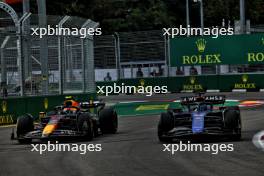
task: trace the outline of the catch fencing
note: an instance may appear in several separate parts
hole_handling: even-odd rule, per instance
[[[41,38],[37,35],[32,35],[32,28],[39,28],[41,24],[38,23],[38,16],[33,14],[25,14],[21,17],[19,17],[19,22],[16,27],[12,22],[12,19],[3,11],[0,10],[0,36],[1,56],[0,54],[1,62],[1,90],[2,94],[7,93],[8,96],[22,96],[45,95],[52,95],[70,93],[90,93],[95,92],[94,67],[94,40],[92,36],[68,35],[46,35]],[[55,29],[59,27],[67,29],[82,29],[97,28],[99,25],[91,20],[77,17],[63,16],[47,16],[47,23],[49,27]]]

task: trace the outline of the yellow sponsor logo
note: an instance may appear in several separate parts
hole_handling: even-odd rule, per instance
[[[260,53],[248,53],[248,62],[263,62],[264,60],[264,53],[258,52]]]
[[[235,83],[234,88],[235,89],[255,89],[257,88],[256,83],[250,83],[248,82],[249,78],[248,75],[243,75],[241,78],[242,83]]]
[[[196,45],[199,52],[204,52],[205,50],[207,41],[204,39],[199,39],[196,41]]]
[[[248,75],[243,75],[242,77],[242,81],[243,83],[247,83],[248,81]]]
[[[205,39],[199,39],[195,42],[198,52],[201,54],[196,55],[186,55],[182,56],[182,62],[185,66],[186,64],[189,65],[206,64],[218,64],[222,63],[221,56],[221,54],[216,53],[212,54],[202,55],[203,52],[205,51],[207,42]]]
[[[196,78],[194,77],[190,77],[190,82],[191,84],[195,84],[196,80]]]
[[[169,104],[164,104],[160,105],[141,105],[135,109],[137,110],[135,111],[140,111],[155,110],[167,110],[169,106]]]
[[[44,101],[44,106],[45,110],[47,110],[49,105],[48,98],[45,98]]]
[[[217,64],[222,63],[221,58],[221,54],[210,54],[208,55],[204,55],[206,56],[200,55],[184,56],[183,55],[182,60],[183,64],[194,64],[192,65],[201,64]]]
[[[203,88],[201,84],[197,84],[195,85],[183,85],[183,90],[187,90],[185,91],[192,90],[203,90]]]
[[[13,115],[9,115],[11,114],[7,115],[0,116],[0,125],[4,125],[13,124],[14,123],[14,119]]]
[[[192,77],[189,78],[189,84],[184,84],[183,86],[183,90],[187,91],[192,90],[202,90],[203,88],[203,86],[197,82],[196,78],[192,76]]]
[[[140,82],[140,86],[144,86],[145,84],[145,80],[144,79],[140,79],[139,84]]]
[[[263,52],[260,52],[256,53],[248,53],[247,56],[248,62],[263,62],[264,60],[264,53]],[[264,47],[264,36],[262,39],[261,37],[261,43],[260,41],[261,45],[263,45]]]
[[[2,112],[5,113],[7,112],[7,102],[6,101],[2,101]]]
[[[235,84],[234,88],[237,89],[256,89],[256,84],[254,83],[248,83],[246,84]]]

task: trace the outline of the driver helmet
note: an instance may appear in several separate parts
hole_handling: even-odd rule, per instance
[[[79,102],[75,100],[76,99],[72,96],[66,96],[64,100],[63,107],[64,105],[63,112],[72,112],[72,113],[76,112],[79,106]]]
[[[79,102],[77,102],[73,96],[66,96],[64,100],[64,106],[67,107],[72,107],[70,106],[78,107],[79,106]]]
[[[208,109],[207,105],[206,104],[202,104],[204,105],[201,105],[201,111],[207,111]]]

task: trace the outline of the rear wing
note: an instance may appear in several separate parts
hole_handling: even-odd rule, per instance
[[[65,108],[74,108],[84,110],[88,110],[92,108],[103,108],[105,107],[105,103],[101,101],[88,101],[90,102],[86,101],[88,102],[80,102],[78,106],[73,106],[69,104],[68,106],[66,105],[67,106],[63,105],[57,106],[53,109],[56,111],[60,111],[64,109]]]
[[[193,103],[202,102],[206,103],[219,104],[224,104],[226,99],[227,98],[223,95],[213,95],[211,96],[193,96],[185,97],[181,97],[181,104],[185,104],[184,105]]]
[[[105,103],[101,101],[90,101],[88,102],[81,102],[80,104],[80,108],[83,109],[87,109],[100,107],[104,107],[105,105]]]

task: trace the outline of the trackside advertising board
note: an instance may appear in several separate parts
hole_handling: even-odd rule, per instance
[[[181,37],[170,39],[170,58],[171,66],[175,67],[176,66],[199,65],[221,65],[228,64],[232,65],[241,64],[264,64],[264,33],[259,34],[245,35],[221,36],[217,37],[219,38],[205,37]]]

